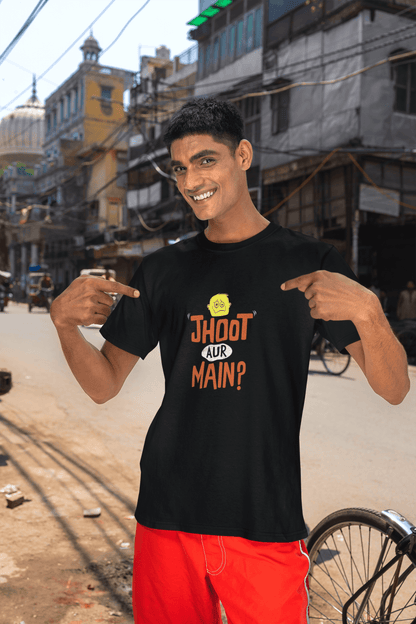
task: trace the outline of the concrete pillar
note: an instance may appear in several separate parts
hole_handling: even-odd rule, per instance
[[[32,242],[31,245],[31,260],[30,264],[33,265],[38,265],[39,262],[38,257],[38,244]]]
[[[26,276],[28,271],[27,258],[27,248],[26,243],[22,243],[21,246],[21,284],[24,289],[26,285]]]
[[[360,223],[359,210],[355,210],[354,219],[352,225],[352,229],[353,233],[352,238],[352,269],[358,278],[359,260],[359,231]]]
[[[13,280],[15,278],[16,272],[16,265],[15,250],[15,246],[16,245],[12,244],[9,247],[9,258],[10,272]]]

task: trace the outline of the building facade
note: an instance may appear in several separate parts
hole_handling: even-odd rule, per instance
[[[242,0],[222,0],[201,6],[201,15],[187,23],[197,26],[188,36],[198,43],[198,61],[194,89],[189,88],[189,97],[211,95],[234,102],[240,109],[245,122],[245,137],[253,144],[254,158],[246,177],[254,205],[267,218],[284,226],[335,245],[365,286],[377,285],[388,293],[392,314],[399,294],[408,280],[416,278],[415,228],[416,224],[416,38],[414,32],[416,13],[407,0],[392,2],[381,0],[310,0],[293,2]],[[161,144],[154,156],[165,173],[170,173],[168,157]],[[149,190],[143,177],[141,193],[134,194],[136,210],[146,205],[141,200]],[[169,99],[166,93],[162,99],[159,91],[159,112]],[[153,186],[162,183],[153,165]],[[152,224],[164,227],[161,214]],[[145,143],[140,148],[145,155],[149,146]]]
[[[263,77],[266,88],[280,79],[282,90],[263,98],[262,130],[262,155],[263,203],[262,208],[264,215],[281,203],[280,209],[268,214],[283,225],[334,244],[345,257],[364,285],[378,284],[382,289],[389,292],[393,312],[398,294],[409,280],[415,278],[416,170],[415,148],[416,126],[416,60],[415,13],[404,4],[379,1],[319,2],[312,0],[275,19],[272,13],[265,25],[264,68]],[[338,149],[318,171],[324,156]],[[310,81],[314,85],[290,86]]]
[[[34,168],[35,202],[15,216],[15,222],[20,225],[10,246],[11,253],[16,259],[16,270],[23,281],[29,265],[41,263],[47,266],[59,290],[66,287],[79,273],[80,269],[91,264],[91,259],[85,250],[89,243],[99,242],[125,226],[126,202],[126,184],[117,175],[126,166],[128,125],[123,103],[124,93],[131,85],[135,74],[122,69],[104,66],[99,63],[100,46],[91,34],[81,47],[83,59],[77,70],[48,97],[45,103],[45,119],[42,145],[43,159]],[[24,248],[30,245],[30,258]]]
[[[36,81],[34,76],[32,94],[25,104],[17,107],[14,111],[3,118],[0,123],[0,217],[2,221],[0,228],[5,231],[0,237],[2,242],[0,252],[0,270],[10,270],[14,275],[16,272],[16,251],[15,246],[11,244],[16,235],[15,229],[10,222],[10,217],[33,201],[35,196],[35,184],[34,179],[35,167],[43,158],[44,116],[44,107],[39,100],[36,93]],[[31,255],[34,251],[21,240],[18,257]]]

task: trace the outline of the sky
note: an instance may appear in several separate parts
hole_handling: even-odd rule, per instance
[[[49,0],[0,66],[0,119],[14,110],[16,106],[24,104],[32,94],[32,74],[40,76],[90,25],[112,0]],[[132,20],[116,42],[100,59],[101,64],[137,72],[139,68],[139,46],[141,46],[141,55],[155,56],[157,46],[164,45],[171,50],[171,60],[197,43],[187,38],[188,32],[195,27],[185,24],[199,14],[199,0],[151,0],[139,14]],[[114,40],[131,17],[145,4],[146,0],[114,0],[108,9],[92,27],[93,34],[103,51]],[[0,0],[0,56],[19,31],[40,0]],[[75,71],[82,60],[81,46],[89,34],[89,29],[54,67],[37,84],[37,95],[42,103]]]

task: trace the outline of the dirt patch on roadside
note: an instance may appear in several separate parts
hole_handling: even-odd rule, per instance
[[[39,622],[43,624],[91,624],[97,622],[117,622],[121,624],[133,624],[131,600],[131,584],[134,538],[136,523],[133,515],[137,488],[125,466],[106,453],[99,436],[85,440],[85,431],[67,432],[68,424],[59,430],[59,421],[66,416],[51,397],[42,396],[41,389],[16,388],[0,402],[0,489],[9,484],[16,486],[24,495],[24,503],[14,508],[8,508],[4,492],[0,494],[0,624],[14,624]],[[84,518],[84,510],[98,507],[102,510],[98,518]],[[39,413],[39,418],[33,418],[33,412]]]

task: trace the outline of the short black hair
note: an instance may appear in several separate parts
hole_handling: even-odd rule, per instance
[[[193,98],[184,104],[172,117],[163,136],[163,140],[171,158],[171,144],[176,140],[189,135],[202,134],[209,134],[215,140],[226,145],[229,149],[233,158],[235,158],[235,152],[244,136],[244,121],[238,108],[230,102],[219,100],[212,96],[201,98]]]

